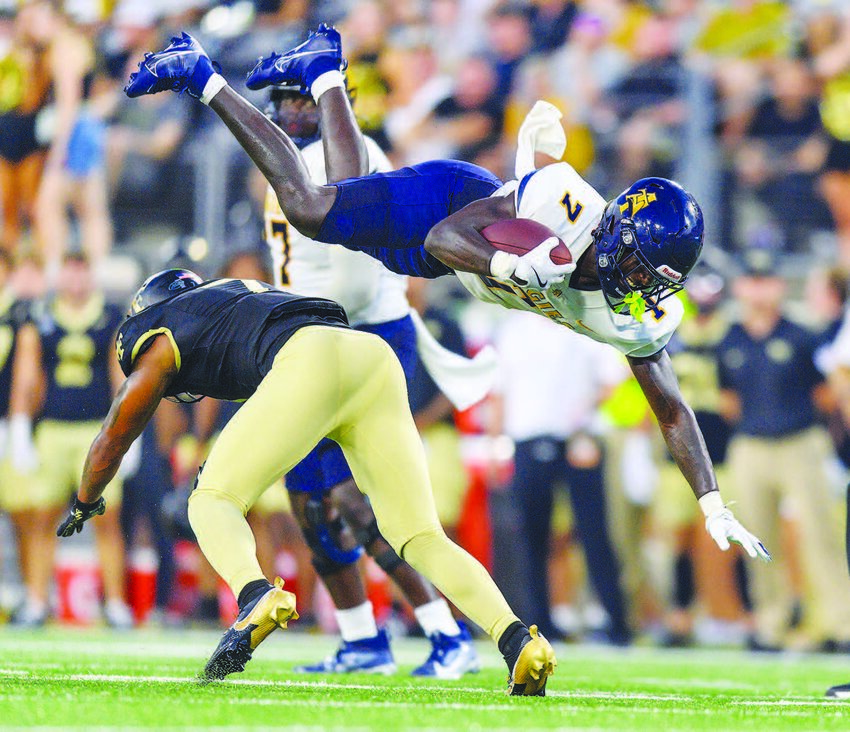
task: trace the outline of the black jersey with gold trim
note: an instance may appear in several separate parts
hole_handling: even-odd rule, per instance
[[[271,367],[275,356],[286,341],[301,328],[314,325],[348,327],[346,315],[341,306],[330,300],[303,297],[277,290],[273,286],[253,280],[220,279],[210,281],[154,305],[127,319],[120,329],[116,345],[118,358],[123,372],[129,376],[137,359],[150,346],[157,335],[166,335],[174,351],[178,374],[169,386],[166,396],[175,397],[186,394],[202,395],[227,400],[237,400],[249,398]]]
[[[122,319],[121,309],[106,302],[101,294],[94,294],[82,308],[72,309],[57,299],[47,304],[42,313],[34,319],[41,341],[42,363],[46,379],[46,389],[41,418],[64,421],[102,420],[108,412],[112,399],[112,388],[108,367],[116,331]]]

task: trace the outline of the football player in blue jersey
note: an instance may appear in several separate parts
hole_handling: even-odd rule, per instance
[[[148,423],[162,398],[192,401],[204,397],[246,401],[222,431],[202,467],[189,502],[189,519],[203,553],[237,596],[239,612],[236,622],[227,630],[204,670],[205,681],[243,670],[258,645],[275,630],[297,617],[294,595],[270,584],[257,563],[255,540],[245,516],[260,495],[302,459],[322,438],[329,437],[340,445],[359,487],[369,496],[382,534],[398,554],[426,577],[498,643],[509,670],[511,695],[542,695],[557,662],[550,643],[516,617],[482,565],[448,538],[440,525],[428,477],[426,457],[409,408],[403,371],[391,347],[376,335],[350,329],[343,308],[331,300],[292,295],[255,280],[224,279],[205,282],[187,270],[168,270],[149,277],[134,297],[129,317],[120,328],[115,350],[126,377],[90,450],[74,506],[56,532],[65,537],[80,531],[85,521],[104,512],[103,492],[116,473],[127,450]]]
[[[739,523],[721,498],[706,446],[692,411],[682,397],[665,347],[683,315],[682,302],[669,296],[682,288],[702,249],[704,221],[697,202],[675,182],[659,178],[641,179],[608,203],[565,162],[546,166],[504,185],[485,169],[456,161],[432,161],[391,172],[340,180],[363,169],[364,145],[344,88],[340,34],[322,25],[303,45],[261,60],[246,79],[250,89],[278,83],[297,84],[316,99],[323,124],[327,166],[340,162],[328,179],[342,181],[325,187],[312,181],[293,140],[230,87],[195,40],[185,33],[163,51],[146,56],[124,90],[132,97],[169,90],[190,92],[218,114],[270,183],[289,222],[308,237],[369,253],[398,273],[429,277],[455,273],[465,288],[480,300],[535,312],[597,340],[613,345],[624,354],[656,417],[671,454],[690,485],[706,517],[706,528],[721,550],[739,543],[751,557],[770,558],[762,543]],[[487,225],[511,218],[532,218],[557,234],[521,256],[494,249],[481,232]],[[548,255],[561,239],[570,250],[573,263],[557,264]]]

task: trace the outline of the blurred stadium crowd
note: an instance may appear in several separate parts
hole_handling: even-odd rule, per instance
[[[707,251],[685,294],[690,314],[670,348],[686,397],[699,416],[727,501],[777,557],[770,567],[744,566],[733,553],[721,554],[705,534],[696,502],[659,442],[642,395],[616,353],[542,319],[467,302],[451,285],[411,283],[411,299],[450,348],[471,352],[492,341],[501,355],[501,383],[490,399],[459,415],[429,387],[412,397],[415,414],[430,454],[441,519],[491,569],[513,607],[552,636],[627,644],[637,635],[668,645],[695,643],[850,650],[850,590],[841,543],[840,520],[850,460],[847,399],[834,341],[844,313],[850,264],[850,8],[840,0],[262,0],[215,4],[202,0],[0,1],[0,231],[2,444],[7,446],[1,488],[4,603],[14,623],[34,627],[54,616],[81,623],[95,619],[101,594],[105,619],[117,628],[146,623],[229,622],[233,603],[192,548],[184,501],[208,443],[230,412],[209,400],[196,407],[164,404],[107,499],[111,509],[54,561],[54,530],[117,380],[112,340],[128,294],[147,273],[175,264],[213,275],[269,279],[263,229],[265,183],[221,125],[199,105],[169,93],[129,101],[120,90],[144,52],[162,47],[173,31],[192,30],[238,90],[262,109],[265,99],[239,83],[259,55],[293,46],[321,21],[334,22],[342,32],[358,118],[398,166],[444,156],[469,160],[511,179],[518,125],[537,98],[561,108],[568,137],[566,159],[607,197],[647,174],[676,178],[700,200],[707,217]],[[250,515],[264,569],[284,575],[299,595],[300,626],[329,628],[330,616],[280,488]],[[397,633],[412,624],[375,567],[366,563],[371,598]],[[99,571],[89,563],[91,534],[96,542]]]

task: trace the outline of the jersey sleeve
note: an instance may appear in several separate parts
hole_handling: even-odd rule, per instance
[[[116,340],[116,354],[123,373],[126,377],[132,373],[135,363],[151,346],[157,336],[162,335],[166,336],[173,350],[178,372],[181,367],[181,354],[173,333],[168,327],[163,327],[142,317],[143,313],[125,321],[119,330]]]
[[[515,197],[517,217],[531,219],[548,227],[563,241],[570,250],[576,261],[591,243],[591,233],[600,220],[605,207],[605,202],[598,192],[567,163],[556,163],[532,171],[520,180],[516,188]]]
[[[136,341],[138,338],[139,332],[132,320],[128,320],[121,327],[116,338],[116,353],[121,369],[125,376],[129,376],[132,371],[133,353]]]
[[[599,204],[604,205],[604,200],[592,186],[586,181],[568,163],[554,163],[532,171],[520,180],[516,190],[516,202],[517,218],[535,218],[541,215],[550,215],[554,211],[575,224],[582,218],[588,207],[599,208]]]

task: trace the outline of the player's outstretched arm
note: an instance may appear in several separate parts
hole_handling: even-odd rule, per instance
[[[669,451],[698,499],[709,492],[718,490],[716,479],[701,430],[698,426],[692,410],[683,399],[667,350],[663,350],[648,358],[629,358],[629,364],[657,419]]]
[[[728,550],[730,543],[737,543],[752,557],[770,560],[770,555],[760,540],[745,529],[723,503],[703,436],[692,410],[683,399],[669,356],[665,349],[652,356],[644,358],[629,357],[629,364],[657,419],[669,451],[694,492],[706,517],[706,529],[722,550]]]
[[[503,196],[495,196],[475,201],[436,224],[429,232],[425,241],[425,249],[432,255],[454,270],[464,271],[486,276],[492,274],[490,267],[491,261],[497,250],[482,235],[480,231],[496,221],[517,217],[513,193]]]
[[[138,358],[135,368],[119,389],[100,432],[89,450],[78,494],[80,501],[90,504],[98,500],[106,486],[115,475],[124,455],[152,417],[170,382],[177,371],[174,352],[167,338],[161,336],[156,338],[148,350]]]

